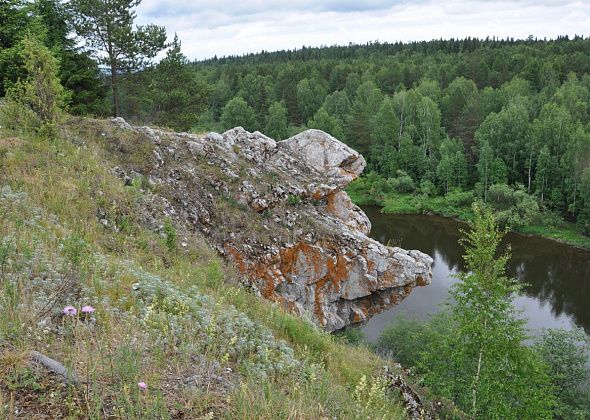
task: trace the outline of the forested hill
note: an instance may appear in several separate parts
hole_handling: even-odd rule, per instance
[[[242,55],[232,55],[195,61],[195,63],[215,64],[238,63],[272,63],[297,60],[337,59],[337,60],[375,56],[391,56],[402,53],[423,53],[430,54],[439,52],[448,53],[470,52],[484,48],[501,48],[506,46],[525,45],[533,45],[538,48],[542,43],[552,48],[559,44],[568,44],[570,50],[587,51],[587,44],[582,36],[575,36],[572,40],[567,36],[561,36],[555,39],[538,39],[531,36],[526,39],[517,39],[511,38],[501,39],[496,37],[483,39],[474,38],[456,39],[452,38],[448,40],[442,39],[428,41],[398,42],[393,43],[376,41],[363,44],[350,43],[346,46],[340,45],[313,47],[304,46],[298,49],[290,50],[282,50],[270,52],[264,50],[258,53],[250,53]]]
[[[554,223],[559,216],[578,223],[579,229],[587,232],[590,215],[590,118],[590,39],[561,37],[555,40],[442,40],[404,44],[374,43],[344,47],[304,48],[294,51],[269,52],[195,62],[183,69],[197,80],[192,84],[201,99],[198,120],[194,119],[196,108],[180,107],[172,119],[161,101],[156,109],[144,106],[136,78],[127,80],[131,87],[124,114],[143,120],[155,120],[166,126],[179,121],[179,113],[189,113],[175,129],[222,130],[238,125],[250,130],[259,130],[274,138],[285,138],[308,127],[322,129],[343,140],[366,156],[371,170],[381,177],[371,188],[380,192],[421,193],[431,196],[452,194],[460,201],[488,200],[489,191],[499,211],[510,209],[502,221],[514,225]],[[158,68],[138,77],[149,87],[149,78],[158,78]],[[471,193],[456,197],[458,189]]]
[[[237,126],[260,131],[278,140],[310,128],[322,129],[361,152],[368,160],[368,188],[372,195],[411,194],[422,197],[445,197],[451,207],[469,208],[469,202],[480,199],[494,206],[502,223],[513,227],[559,225],[563,219],[575,223],[579,232],[590,235],[590,38],[564,36],[554,40],[472,39],[403,43],[377,43],[269,52],[192,63],[183,55],[179,38],[167,45],[165,28],[148,24],[142,31],[133,29],[133,15],[122,9],[127,30],[110,34],[122,50],[116,55],[105,45],[94,24],[96,9],[85,9],[83,0],[67,5],[53,0],[24,1],[13,0],[0,10],[0,89],[0,97],[17,88],[19,76],[28,72],[22,65],[23,39],[33,36],[48,48],[57,61],[61,85],[67,90],[64,99],[71,114],[107,115],[112,98],[112,112],[138,124],[159,125],[177,130],[220,131]],[[156,53],[168,47],[165,58],[154,65]],[[108,67],[108,81],[99,70],[99,64]],[[84,40],[89,51],[81,51],[76,41]],[[430,208],[423,199],[416,208]],[[98,16],[107,24],[111,15]],[[69,38],[74,31],[78,40]],[[100,30],[112,30],[108,24]]]

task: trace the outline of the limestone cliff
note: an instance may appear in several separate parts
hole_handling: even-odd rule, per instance
[[[351,202],[344,188],[361,174],[365,166],[364,157],[322,131],[309,130],[279,143],[258,132],[250,133],[238,127],[221,134],[212,133],[202,136],[156,130],[147,127],[135,128],[116,118],[113,123],[123,130],[131,131],[152,145],[152,165],[135,166],[131,163],[115,170],[129,184],[134,177],[146,180],[152,191],[145,203],[150,210],[145,222],[161,228],[162,214],[203,233],[223,255],[233,261],[246,283],[266,298],[278,302],[295,313],[309,317],[327,330],[332,331],[367,320],[370,316],[402,300],[414,287],[430,283],[432,259],[424,253],[385,246],[367,237],[371,226],[366,214]]]

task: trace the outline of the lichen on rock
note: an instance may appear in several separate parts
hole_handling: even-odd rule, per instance
[[[361,174],[365,166],[365,160],[360,154],[331,136],[319,130],[308,130],[286,140],[277,142],[258,132],[251,133],[239,127],[217,134],[196,135],[130,127],[118,120],[114,122],[121,130],[133,130],[154,145],[153,164],[142,173],[158,191],[146,205],[154,213],[145,220],[158,228],[159,211],[174,219],[175,223],[203,233],[221,253],[233,262],[248,284],[266,298],[277,302],[297,314],[309,317],[330,332],[349,325],[366,321],[369,317],[401,301],[414,287],[428,284],[431,279],[432,258],[421,252],[386,246],[368,237],[372,225],[361,209],[352,203],[344,188]],[[126,167],[115,171],[124,180],[127,173],[141,168]]]

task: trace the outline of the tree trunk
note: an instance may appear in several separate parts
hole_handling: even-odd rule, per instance
[[[576,205],[577,187],[577,181],[574,185],[573,203],[572,212],[572,216],[574,216],[575,218],[576,212]]]
[[[531,152],[529,156],[529,185],[527,191],[530,195],[531,191],[531,173],[533,169],[533,152],[531,149]]]
[[[398,133],[398,152],[401,148],[401,140],[403,131],[404,121],[404,114],[403,109],[400,115],[400,123]]]
[[[117,68],[116,63],[113,59],[111,62],[111,84],[113,99],[113,105],[114,117],[120,117],[120,111],[118,91],[117,78]]]
[[[476,376],[472,392],[472,418],[475,419],[476,417],[477,393],[480,376],[482,361],[483,352],[483,348],[481,348],[479,354]]]

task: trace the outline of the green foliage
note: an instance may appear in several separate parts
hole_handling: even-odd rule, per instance
[[[143,68],[165,47],[166,37],[165,28],[150,24],[142,26],[133,27],[136,16],[135,8],[140,5],[141,0],[117,0],[106,2],[99,0],[74,0],[68,4],[72,14],[74,26],[77,34],[84,39],[86,47],[100,56],[99,61],[109,67],[113,102],[113,113],[115,117],[120,115],[118,76],[121,71],[129,71]]]
[[[70,16],[65,5],[57,0],[39,0],[32,2],[17,0],[3,1],[0,10],[0,63],[0,97],[5,95],[8,89],[16,84],[25,72],[21,56],[23,39],[27,36],[36,38],[45,45],[60,62],[59,76],[61,84],[71,93],[71,98],[69,111],[73,113],[88,113],[99,114],[103,111],[106,94],[97,63],[86,54],[78,50],[77,43],[69,37],[71,32]]]
[[[425,321],[410,319],[402,315],[383,331],[376,348],[382,354],[390,355],[418,372],[427,386],[435,393],[451,399],[471,418],[498,418],[509,419],[532,418],[551,418],[559,404],[555,377],[550,374],[565,368],[567,380],[575,379],[581,360],[582,366],[585,360],[561,334],[550,336],[544,340],[551,341],[551,345],[531,347],[526,344],[527,337],[522,319],[512,305],[512,299],[521,287],[517,280],[506,277],[504,269],[510,253],[497,254],[503,235],[498,229],[492,213],[474,206],[474,219],[469,232],[465,232],[462,241],[466,249],[465,260],[467,271],[458,275],[459,282],[452,286],[447,309]],[[543,351],[552,353],[551,346],[559,347],[563,356],[542,355]],[[576,387],[569,381],[560,388],[575,392]]]
[[[447,313],[443,311],[427,320],[422,320],[410,317],[403,312],[396,316],[394,320],[382,330],[375,348],[378,353],[394,359],[407,368],[417,368],[423,357],[423,353],[433,346],[435,340],[442,335],[447,334],[451,332],[451,326],[449,317]]]
[[[256,118],[254,110],[249,106],[243,98],[239,97],[235,97],[229,101],[223,108],[220,119],[221,125],[225,130],[240,126],[249,131],[254,131],[256,128]]]
[[[171,254],[176,251],[177,245],[177,233],[174,227],[170,218],[166,218],[164,222],[164,226],[163,228],[166,240],[166,246]]]
[[[536,339],[535,348],[549,367],[549,371],[554,393],[556,397],[556,405],[554,409],[554,418],[573,419],[584,419],[590,417],[590,370],[587,365],[590,355],[590,339],[583,329],[575,328],[570,331],[555,329],[544,330],[542,335]]]
[[[347,344],[354,345],[359,345],[363,343],[365,339],[364,335],[360,327],[348,327],[342,331],[335,334],[344,340]]]
[[[519,317],[512,305],[512,297],[522,288],[517,280],[506,277],[505,267],[510,255],[506,253],[496,256],[503,234],[498,230],[492,213],[474,206],[475,219],[462,240],[466,250],[465,261],[468,272],[458,275],[460,281],[451,287],[450,294],[454,302],[449,308],[451,320],[455,327],[451,333],[441,337],[422,361],[426,383],[435,391],[452,399],[473,417],[494,418],[548,418],[554,402],[547,373],[542,362],[536,354],[524,344],[526,337],[523,320]]]
[[[194,72],[187,66],[188,60],[181,51],[181,43],[176,34],[165,58],[160,61],[154,70],[150,87],[152,99],[154,105],[153,118],[155,123],[172,128],[177,131],[185,131],[194,126],[199,116],[206,109],[206,101],[210,88],[205,80]]]
[[[321,107],[316,113],[313,118],[308,121],[307,125],[309,128],[322,130],[329,134],[338,139],[343,139],[344,135],[341,125],[337,119],[328,114],[325,108]]]
[[[534,197],[528,194],[522,188],[513,189],[505,184],[494,184],[489,188],[488,195],[488,203],[492,206],[495,211],[496,219],[501,226],[507,226],[514,229],[518,229],[528,225],[534,225],[540,223],[544,219],[537,202]]]
[[[415,191],[416,187],[414,182],[412,178],[406,173],[400,170],[401,171],[397,171],[396,176],[388,179],[388,186],[390,189],[390,191],[394,191],[398,193],[410,193]]]
[[[300,121],[306,121],[313,116],[323,103],[327,94],[325,89],[321,83],[317,79],[313,78],[309,79],[305,78],[297,84],[297,99],[300,116]]]
[[[26,72],[26,77],[18,81],[7,93],[8,109],[1,109],[4,124],[14,129],[18,129],[20,125],[42,131],[46,133],[53,133],[55,126],[59,121],[61,117],[66,98],[66,93],[58,77],[59,63],[49,50],[37,39],[27,35],[20,44],[21,51],[20,56],[23,61]]]
[[[466,158],[463,149],[463,145],[457,140],[447,138],[441,143],[440,152],[441,157],[436,169],[436,172],[439,180],[443,182],[445,191],[447,194],[451,188],[458,187],[460,188],[464,186],[467,180],[468,170]]]
[[[266,119],[265,134],[270,137],[276,140],[281,140],[288,137],[288,132],[287,109],[283,103],[279,102],[275,102],[270,105]]]
[[[287,199],[287,203],[290,205],[296,205],[302,202],[300,196],[294,195],[289,195]]]
[[[71,93],[68,112],[79,115],[108,115],[108,104],[106,100],[107,88],[97,62],[93,60],[89,54],[80,49],[76,40],[71,38],[72,28],[72,18],[67,4],[58,0],[35,0],[33,8],[33,13],[43,28],[43,40],[60,62],[60,70],[59,75],[62,85]]]
[[[372,146],[370,154],[372,166],[383,175],[390,175],[393,162],[395,158],[396,146],[398,144],[400,124],[395,109],[393,100],[390,98],[385,98],[382,103],[377,114],[373,117],[371,135]]]

